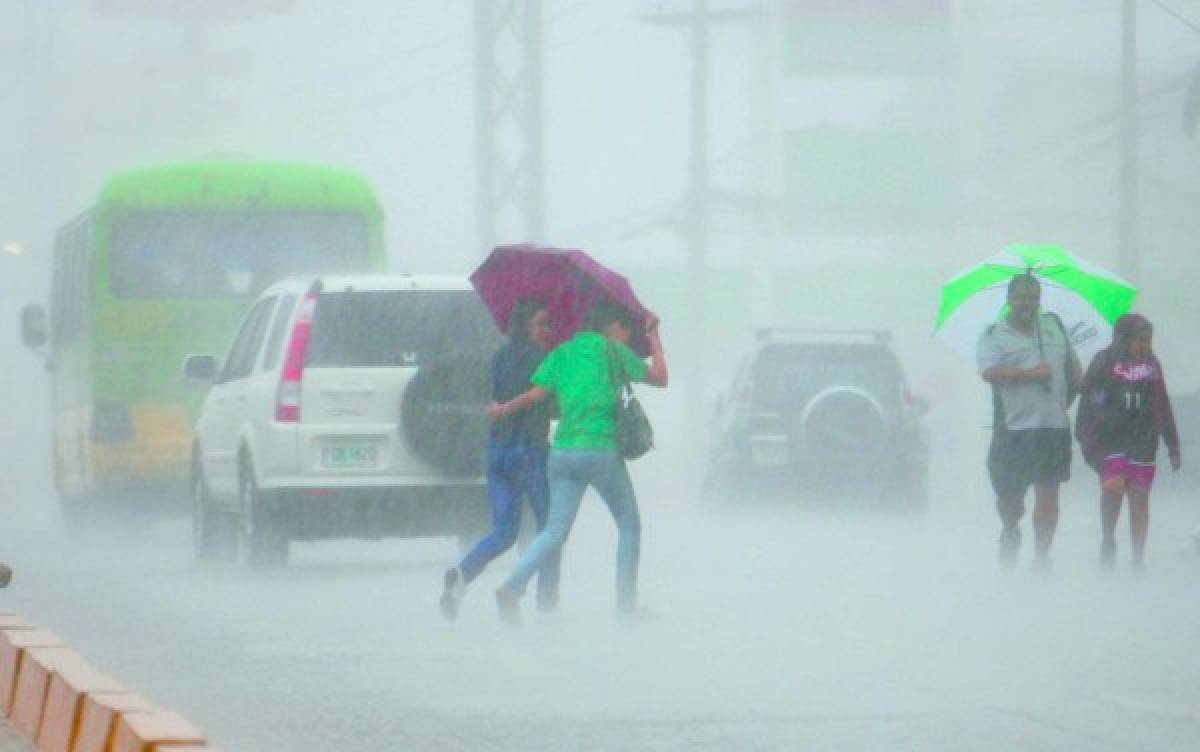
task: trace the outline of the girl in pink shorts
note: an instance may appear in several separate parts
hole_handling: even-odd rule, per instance
[[[1076,432],[1085,460],[1100,475],[1103,534],[1100,557],[1102,566],[1110,569],[1116,561],[1115,530],[1123,499],[1129,500],[1133,567],[1142,568],[1147,534],[1149,493],[1155,476],[1155,463],[1160,437],[1166,443],[1173,470],[1181,466],[1180,443],[1161,365],[1152,350],[1153,326],[1144,316],[1127,313],[1116,321],[1112,345],[1096,354],[1083,380]]]

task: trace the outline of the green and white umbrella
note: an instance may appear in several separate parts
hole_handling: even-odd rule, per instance
[[[1072,255],[1057,245],[1012,245],[986,261],[964,270],[943,286],[941,301],[934,329],[935,336],[968,359],[974,360],[978,340],[984,329],[1007,313],[1007,286],[1012,277],[1030,272],[1042,283],[1041,311],[1056,313],[1061,319],[1085,367],[1095,353],[1110,343],[1112,325],[1119,316],[1129,311],[1138,291],[1118,276]]]

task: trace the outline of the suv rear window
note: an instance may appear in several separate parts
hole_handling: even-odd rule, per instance
[[[500,341],[496,326],[476,294],[471,291],[405,291],[349,291],[322,294],[317,303],[307,361],[309,366],[366,367],[416,366],[445,354],[494,348]]]
[[[890,350],[878,345],[826,343],[774,344],[762,350],[755,365],[753,377],[758,397],[765,402],[774,403],[796,393],[810,393],[829,386],[839,385],[854,386],[865,389],[880,399],[886,400],[897,397],[901,378],[898,362]]]

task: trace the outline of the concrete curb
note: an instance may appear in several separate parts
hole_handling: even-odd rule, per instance
[[[184,717],[161,708],[124,688],[119,682],[89,665],[83,657],[63,644],[56,634],[39,629],[10,611],[0,610],[0,706],[13,728],[44,752],[218,752],[207,744],[202,733]]]

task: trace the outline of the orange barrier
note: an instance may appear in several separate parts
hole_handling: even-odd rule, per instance
[[[157,709],[148,700],[132,693],[122,692],[90,695],[85,696],[80,716],[79,728],[73,752],[110,752],[115,730],[117,718],[125,714],[152,712]]]
[[[142,697],[128,692],[113,678],[96,670],[79,654],[63,645],[55,634],[36,628],[10,611],[0,610],[0,710],[7,714],[13,726],[35,742],[41,752],[217,752],[207,745],[202,733],[184,717],[161,709]]]
[[[123,714],[118,718],[112,746],[112,752],[152,752],[169,750],[171,744],[203,744],[205,740],[201,732],[179,714],[163,711]]]
[[[72,752],[80,730],[84,700],[89,695],[118,693],[125,691],[116,680],[96,670],[82,660],[61,663],[51,679],[37,740],[37,747],[45,752]]]
[[[51,677],[61,663],[84,660],[75,651],[62,647],[31,647],[26,650],[20,662],[10,714],[12,725],[31,740],[35,740],[41,721]]]
[[[0,708],[7,714],[11,714],[14,692],[21,661],[27,649],[35,647],[61,647],[61,640],[52,633],[35,629],[11,629],[9,630],[0,630]]]

